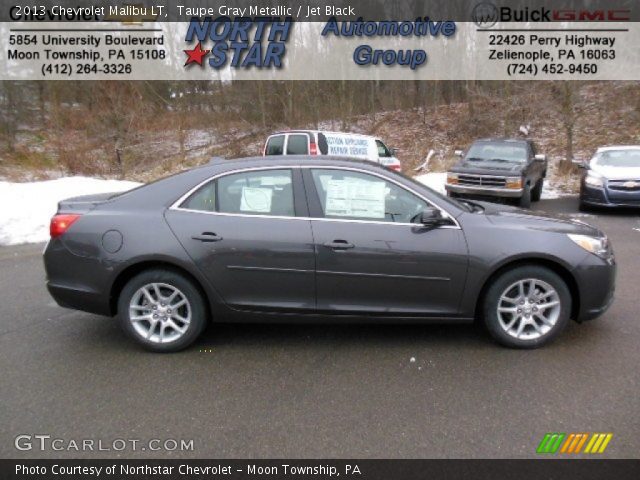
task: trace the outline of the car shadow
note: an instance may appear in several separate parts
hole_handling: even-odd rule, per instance
[[[220,324],[212,323],[196,343],[193,348],[210,348],[228,344],[250,346],[260,344],[296,346],[312,344],[317,347],[329,347],[337,345],[379,346],[390,345],[396,346],[421,344],[428,345],[481,347],[495,344],[484,329],[476,324],[452,325],[417,325],[365,324]]]
[[[582,211],[579,213],[596,215],[600,216],[617,217],[636,217],[640,216],[640,207],[591,207],[586,210]]]

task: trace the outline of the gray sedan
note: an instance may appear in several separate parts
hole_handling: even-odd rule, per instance
[[[177,351],[192,344],[209,322],[384,322],[397,323],[440,322],[462,323],[480,319],[494,338],[503,345],[522,348],[538,347],[557,337],[571,318],[579,322],[600,316],[612,303],[615,277],[615,257],[604,233],[584,223],[540,215],[510,207],[447,198],[403,175],[370,162],[339,159],[289,156],[216,161],[121,194],[88,196],[62,201],[51,223],[51,239],[44,253],[48,291],[61,306],[118,318],[131,337],[150,351]]]

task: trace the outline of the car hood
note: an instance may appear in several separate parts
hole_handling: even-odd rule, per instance
[[[525,163],[520,163],[498,162],[489,160],[483,161],[472,161],[462,160],[455,165],[450,171],[456,173],[481,174],[519,174],[525,169]]]
[[[595,227],[581,221],[560,214],[556,215],[489,203],[487,202],[474,202],[482,205],[484,209],[483,213],[489,221],[497,226],[546,231],[569,234],[578,234],[595,236],[599,236],[603,235],[601,231]]]
[[[595,165],[591,167],[591,170],[601,175],[607,179],[612,180],[640,179],[640,167],[616,167]]]

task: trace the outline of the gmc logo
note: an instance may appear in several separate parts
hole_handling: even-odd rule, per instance
[[[630,10],[553,10],[553,21],[630,21]]]

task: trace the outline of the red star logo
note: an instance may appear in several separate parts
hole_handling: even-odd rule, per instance
[[[191,50],[184,50],[188,57],[184,66],[187,66],[193,63],[196,63],[201,66],[203,65],[203,57],[209,54],[210,50],[203,50],[200,42]]]

